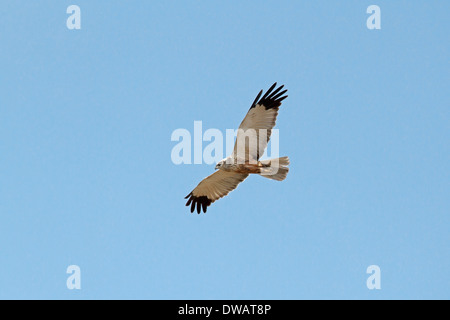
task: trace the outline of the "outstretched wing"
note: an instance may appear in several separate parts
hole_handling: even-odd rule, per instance
[[[191,205],[191,212],[194,212],[196,205],[199,214],[202,208],[205,213],[209,205],[215,201],[223,197],[236,188],[239,183],[245,180],[248,176],[248,174],[219,170],[202,180],[192,192],[185,197],[185,199],[189,198],[185,206]]]
[[[232,157],[236,159],[242,159],[246,161],[257,161],[263,154],[270,139],[272,129],[275,125],[279,107],[284,99],[287,98],[286,90],[280,91],[285,86],[283,85],[274,90],[277,84],[278,83],[274,83],[261,99],[262,91],[260,91],[250,108],[246,116],[239,127]]]

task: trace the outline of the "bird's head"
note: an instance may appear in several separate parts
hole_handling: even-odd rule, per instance
[[[224,159],[220,161],[216,164],[215,168],[216,170],[221,168],[225,163],[226,159]]]

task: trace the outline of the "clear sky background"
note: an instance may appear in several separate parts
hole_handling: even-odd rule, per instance
[[[449,1],[158,1],[13,1],[1,1],[0,33],[0,298],[106,299],[110,298],[183,299],[389,299],[450,298],[450,191]],[[227,197],[214,203],[204,215],[191,214],[183,199],[201,179],[214,171],[214,165],[173,165],[171,133],[179,127],[193,131],[194,120],[203,120],[203,128],[233,129],[239,125],[259,90],[268,88],[274,81],[287,86],[289,96],[282,105],[276,126],[280,131],[280,153],[291,158],[291,170],[284,183],[252,176]],[[81,7],[81,30],[66,29],[66,8],[73,3]],[[81,268],[81,290],[66,289],[66,268],[73,263]],[[366,268],[373,264],[381,267],[381,290],[366,289]],[[366,29],[367,9],[372,3],[381,7],[381,30]]]

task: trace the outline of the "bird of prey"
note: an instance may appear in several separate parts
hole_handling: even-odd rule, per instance
[[[209,205],[215,201],[225,196],[234,189],[251,174],[257,174],[270,179],[281,181],[285,179],[288,173],[289,157],[284,157],[267,160],[259,160],[267,146],[271,136],[271,132],[275,124],[281,102],[287,97],[286,90],[281,91],[284,86],[281,86],[276,89],[277,83],[274,83],[262,97],[263,90],[261,90],[252,104],[247,114],[239,127],[233,152],[230,156],[217,163],[215,172],[201,181],[194,190],[187,195],[184,199],[188,199],[186,206],[191,206],[191,213],[196,209],[199,214],[202,208],[205,213]]]

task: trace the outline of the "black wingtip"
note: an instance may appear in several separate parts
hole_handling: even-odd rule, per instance
[[[263,100],[267,98],[268,98],[269,95],[276,86],[278,84],[275,82],[267,91],[264,95],[262,99]]]
[[[278,108],[281,104],[281,101],[285,99],[288,96],[283,96],[287,91],[288,90],[281,91],[282,88],[284,88],[284,84],[279,87],[274,91],[272,90],[277,86],[277,82],[275,82],[266,92],[262,98],[260,98],[261,95],[263,91],[260,91],[260,92],[257,96],[254,102],[252,103],[251,108],[256,107],[256,105],[262,105],[264,106],[266,110],[274,108]]]
[[[186,206],[191,206],[190,210],[192,214],[195,210],[199,215],[202,210],[205,214],[207,210],[207,207],[213,202],[206,196],[198,196],[200,197],[194,196],[191,191],[191,193],[185,198],[189,197],[188,202],[187,200]]]
[[[256,105],[261,96],[263,92],[263,90],[261,90],[253,102],[251,106],[252,107]]]

